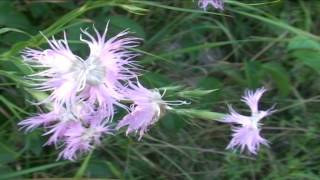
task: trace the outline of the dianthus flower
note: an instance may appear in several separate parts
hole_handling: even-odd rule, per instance
[[[224,4],[223,0],[199,0],[198,4],[200,8],[202,8],[206,10],[209,5],[212,5],[214,8],[222,10],[224,9]]]
[[[151,90],[144,87],[139,83],[136,84],[138,85],[130,84],[128,89],[126,91],[126,96],[129,100],[133,101],[133,105],[131,107],[131,113],[127,114],[118,124],[116,128],[119,129],[125,126],[128,126],[126,132],[127,135],[132,132],[139,133],[139,141],[144,134],[148,131],[149,127],[158,121],[166,113],[166,109],[167,110],[172,108],[168,105],[178,105],[187,103],[182,101],[166,101],[162,100],[162,96],[157,89]]]
[[[76,112],[62,107],[56,108],[54,107],[52,111],[47,113],[42,113],[24,120],[17,124],[19,125],[28,132],[28,131],[32,131],[36,128],[41,127],[45,128],[48,131],[43,135],[52,135],[49,139],[46,144],[49,145],[49,144],[53,144],[57,145],[59,141],[64,135],[65,131],[71,126],[80,121],[79,118],[83,112]]]
[[[75,160],[78,155],[85,153],[93,149],[94,146],[100,144],[99,140],[103,134],[110,134],[110,130],[106,124],[108,121],[105,120],[105,115],[100,111],[93,110],[89,105],[82,102],[77,104],[78,105],[73,106],[73,109],[68,109],[60,107],[52,109],[54,110],[48,113],[43,113],[33,117],[27,119],[20,122],[19,125],[27,131],[31,131],[38,127],[42,127],[47,131],[43,134],[51,136],[45,145],[49,145],[53,144],[57,147],[65,147],[59,156],[70,160]]]
[[[92,115],[91,119],[86,119],[87,122],[74,124],[71,128],[68,128],[64,135],[64,147],[63,151],[59,154],[59,158],[64,157],[62,158],[67,159],[73,161],[83,154],[85,154],[91,151],[97,146],[101,145],[101,139],[103,135],[112,134],[110,128],[106,125],[106,121],[104,121],[103,117],[93,116]]]
[[[87,99],[88,103],[94,104],[97,103],[111,116],[113,116],[113,105],[120,105],[118,101],[122,96],[119,92],[123,87],[123,82],[137,76],[136,72],[137,68],[134,59],[138,55],[127,48],[136,47],[141,39],[133,37],[128,37],[128,31],[124,31],[111,38],[107,39],[106,36],[108,24],[103,34],[100,34],[94,27],[95,37],[85,30],[81,30],[83,34],[88,37],[88,41],[80,35],[80,40],[88,44],[90,50],[90,54],[86,60],[72,53],[69,47],[66,37],[66,33],[64,33],[64,39],[57,40],[53,38],[51,40],[47,39],[50,48],[44,50],[26,49],[23,53],[23,57],[25,61],[39,68],[43,69],[39,72],[34,74],[30,77],[36,82],[35,85],[38,90],[47,91],[51,91],[48,101],[53,102],[59,106],[71,106],[77,98]]]
[[[240,147],[241,153],[246,147],[251,154],[256,154],[261,144],[268,146],[268,141],[260,136],[260,126],[263,125],[259,122],[265,117],[268,116],[274,112],[273,107],[267,110],[263,111],[264,110],[259,110],[258,105],[260,99],[263,94],[266,90],[265,88],[261,88],[254,91],[247,90],[241,100],[246,103],[249,107],[251,111],[251,116],[242,115],[238,113],[230,106],[230,113],[224,118],[224,122],[229,123],[240,125],[233,128],[233,132],[232,139],[226,149],[235,149],[236,147]]]

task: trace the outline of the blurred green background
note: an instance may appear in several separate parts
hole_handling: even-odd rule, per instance
[[[65,0],[1,0],[0,6],[0,179],[37,178],[103,178],[126,179],[320,179],[320,143],[319,139],[320,117],[319,109],[320,67],[320,0],[232,0],[226,1],[225,11],[221,12],[210,8],[206,12],[197,7],[197,0],[151,0],[147,1],[133,0],[107,0],[103,1]],[[22,62],[20,51],[27,47],[38,48],[47,48],[45,40],[38,32],[42,31],[46,36],[62,37],[62,32],[66,31],[72,49],[84,58],[88,52],[88,48],[79,41],[80,28],[91,28],[93,23],[101,32],[110,19],[109,36],[128,28],[145,41],[137,50],[142,53],[138,61],[144,67],[143,84],[150,88],[158,88],[172,86],[182,86],[187,93],[167,92],[166,99],[188,99],[192,104],[184,108],[226,113],[228,104],[232,104],[239,112],[248,113],[247,108],[239,101],[244,89],[265,86],[271,90],[261,100],[265,109],[276,102],[278,111],[271,117],[263,120],[264,125],[262,133],[271,143],[270,148],[262,147],[258,156],[224,150],[231,137],[230,126],[226,125],[205,117],[201,113],[190,117],[169,113],[156,124],[140,142],[133,136],[126,137],[122,131],[105,138],[102,145],[91,154],[76,162],[56,161],[58,150],[51,146],[42,146],[46,140],[41,129],[28,134],[19,131],[17,123],[27,117],[34,115],[40,108],[29,104],[43,94],[30,90],[25,78],[32,70]],[[217,89],[213,92],[202,94],[192,89],[205,90]]]

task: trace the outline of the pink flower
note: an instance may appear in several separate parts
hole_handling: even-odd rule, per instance
[[[113,111],[112,104],[120,106],[122,105],[115,100],[123,99],[123,95],[120,92],[124,89],[123,82],[127,81],[138,76],[137,71],[138,69],[135,61],[133,60],[138,54],[131,51],[128,49],[138,46],[140,43],[141,39],[128,36],[129,32],[128,31],[124,31],[111,38],[106,41],[106,35],[108,27],[108,23],[104,32],[102,35],[94,28],[93,28],[96,34],[96,38],[85,30],[82,30],[83,34],[87,36],[89,40],[84,39],[80,35],[80,40],[88,44],[90,50],[90,54],[86,61],[87,68],[87,73],[86,80],[87,84],[84,88],[80,97],[87,98],[89,102],[93,104],[96,102],[103,108],[104,108],[111,113]]]
[[[76,73],[74,69],[75,65],[83,61],[80,57],[75,56],[71,51],[68,45],[66,38],[66,34],[64,34],[64,40],[55,40],[54,38],[51,40],[47,40],[51,48],[42,51],[31,49],[27,49],[22,52],[24,60],[32,65],[37,68],[41,68],[41,71],[30,76],[35,82],[35,86],[37,90],[48,91],[53,91],[49,99],[55,101],[55,104],[60,105],[65,103],[69,105],[76,94],[79,85],[77,81]]]
[[[54,108],[54,110],[48,113],[43,113],[33,117],[31,117],[18,123],[18,124],[28,132],[34,130],[35,128],[42,127],[48,132],[45,132],[44,135],[51,135],[49,139],[45,145],[55,144],[56,145],[60,142],[61,138],[63,138],[65,132],[69,127],[73,125],[79,121],[79,117],[75,116],[73,112],[60,107],[58,108]]]
[[[44,113],[34,117],[29,118],[19,123],[21,127],[26,129],[26,131],[31,131],[40,126],[44,127],[46,131],[43,135],[49,135],[50,137],[45,145],[49,145],[53,144],[57,147],[63,147],[64,145],[64,150],[60,153],[59,158],[62,157],[71,160],[75,160],[79,155],[83,154],[92,150],[95,146],[100,144],[100,138],[106,134],[110,134],[110,130],[106,124],[108,123],[104,112],[100,110],[95,110],[90,106],[84,102],[79,102],[73,106],[72,105],[72,109],[67,109],[62,107],[56,108],[54,106],[53,111],[48,113]]]
[[[50,125],[44,126],[46,129],[48,131],[43,134],[46,135],[50,135],[49,139],[45,145],[49,145],[53,144],[57,146],[60,141],[64,141],[65,135],[68,130],[68,129],[73,128],[79,125],[83,124],[83,121],[90,118],[95,114],[98,114],[99,112],[93,110],[92,107],[88,106],[85,102],[77,102],[79,103],[73,105],[71,109],[60,108],[56,108],[57,113],[56,116],[55,122]]]
[[[246,147],[251,154],[256,154],[261,144],[268,146],[268,141],[260,136],[260,126],[263,125],[259,122],[265,117],[268,116],[274,112],[273,107],[265,111],[258,109],[258,104],[261,97],[266,90],[265,88],[261,88],[254,91],[247,90],[243,96],[242,101],[248,105],[251,110],[251,116],[245,116],[238,113],[230,106],[230,114],[224,118],[224,122],[240,125],[240,127],[234,127],[233,132],[232,139],[226,149],[235,149],[236,147],[240,147],[241,153]]]
[[[87,125],[86,125],[79,123],[73,125],[72,127],[68,128],[64,135],[64,141],[65,141],[63,150],[59,155],[58,159],[62,157],[62,158],[67,159],[73,161],[77,159],[78,157],[91,151],[97,146],[101,144],[101,139],[104,135],[108,134],[112,134],[110,128],[105,124],[101,118],[95,116],[91,119]]]
[[[127,135],[132,132],[139,133],[139,141],[144,134],[148,131],[149,127],[155,123],[165,114],[166,110],[171,109],[168,105],[175,105],[184,104],[187,102],[181,101],[166,101],[162,100],[162,96],[158,90],[151,90],[144,88],[140,83],[136,84],[138,85],[130,84],[128,89],[126,91],[126,97],[134,103],[131,107],[131,112],[122,119],[117,125],[116,129],[119,129],[125,126],[128,126],[126,133]]]
[[[224,9],[224,4],[223,0],[199,0],[198,4],[200,8],[202,8],[206,10],[209,5],[212,5],[214,8],[222,10]]]
[[[28,132],[32,131],[37,128],[41,126],[47,126],[55,122],[58,118],[59,117],[57,113],[55,112],[51,112],[47,113],[43,113],[33,117],[28,118],[18,123],[19,126],[21,126],[21,129],[25,129],[26,132]]]
[[[85,60],[73,54],[70,49],[65,34],[63,40],[47,40],[51,48],[41,51],[42,50],[26,49],[23,53],[23,57],[25,61],[39,68],[44,69],[30,77],[36,82],[35,85],[39,90],[52,92],[47,102],[53,102],[58,106],[70,106],[78,99],[88,99],[88,103],[94,104],[98,103],[99,106],[107,111],[110,116],[113,116],[113,105],[121,106],[119,100],[124,96],[119,93],[124,88],[123,83],[137,76],[137,67],[133,59],[138,55],[127,48],[135,47],[139,44],[140,38],[128,37],[129,31],[124,31],[113,37],[106,39],[107,27],[102,35],[94,28],[96,38],[88,33],[86,30],[82,30],[83,34],[87,36],[90,40],[85,40],[80,35],[80,40],[88,44],[90,51],[90,56]]]

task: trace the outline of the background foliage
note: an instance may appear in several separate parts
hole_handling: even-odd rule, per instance
[[[75,1],[59,0],[2,0],[0,4],[0,166],[0,179],[73,177],[135,179],[305,179],[319,179],[320,163],[320,146],[319,141],[320,115],[319,111],[320,63],[319,25],[320,1],[314,0],[282,0],[275,2],[268,0],[230,0],[226,2],[226,10],[222,12],[210,9],[206,12],[198,8],[195,0],[155,0],[143,1],[137,0]],[[80,29],[94,25],[102,31],[109,19],[111,23],[109,36],[127,28],[146,40],[141,48],[135,50],[143,53],[139,60],[145,68],[143,83],[152,89],[171,86],[182,86],[184,90],[168,91],[166,98],[189,99],[192,103],[188,112],[191,117],[170,113],[160,120],[140,142],[133,136],[127,137],[121,132],[104,140],[103,146],[76,162],[56,161],[58,151],[51,147],[42,147],[47,138],[42,136],[41,129],[29,134],[18,131],[17,122],[33,114],[41,108],[30,105],[30,101],[41,98],[44,94],[30,90],[24,77],[32,72],[21,60],[19,52],[26,47],[46,47],[45,39],[39,34],[40,30],[47,36],[55,35],[61,37],[62,31],[66,31],[73,50],[85,57],[88,50],[79,40]],[[263,134],[271,143],[270,148],[263,147],[257,157],[224,150],[230,138],[230,127],[207,117],[207,111],[227,112],[226,104],[231,103],[240,111],[246,113],[245,106],[239,100],[245,88],[254,88],[265,86],[271,90],[262,100],[265,107],[277,103],[278,112],[264,121]],[[199,90],[214,90],[211,94]],[[202,109],[206,111],[198,112],[193,109]]]

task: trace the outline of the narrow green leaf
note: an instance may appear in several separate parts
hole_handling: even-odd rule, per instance
[[[88,166],[93,153],[93,151],[90,151],[90,152],[86,157],[83,162],[81,166],[76,173],[77,174],[73,177],[78,179],[81,178],[82,178]]]
[[[255,14],[257,13],[252,13],[238,10],[232,9],[234,12],[242,15],[256,19],[269,24],[283,29],[293,33],[297,35],[300,35],[320,40],[320,37],[303,30],[300,29],[287,24],[279,19],[271,16],[266,17],[259,15]],[[243,6],[243,4],[233,1],[232,2],[232,3],[243,7],[247,8],[247,6]],[[256,8],[255,8],[250,7],[247,9],[256,10]],[[263,11],[262,13],[264,13]]]
[[[207,90],[196,89],[194,90],[184,90],[177,93],[178,96],[182,97],[191,98],[195,97],[199,97],[209,94],[218,90],[219,89]]]
[[[224,119],[225,114],[214,112],[213,112],[206,110],[187,109],[186,109],[173,109],[172,111],[180,115],[189,116],[187,117],[196,118],[207,120],[211,120],[222,121],[223,117]]]
[[[63,162],[59,162],[50,164],[43,165],[41,166],[28,169],[26,169],[19,171],[11,173],[5,174],[0,175],[0,179],[6,179],[16,177],[20,177],[18,176],[30,174],[36,172],[42,171],[48,169],[49,169],[60,166],[70,163],[66,161]]]
[[[29,113],[25,111],[21,108],[16,105],[9,100],[5,98],[6,97],[0,95],[0,102],[4,103],[17,118],[22,119],[22,116],[21,118],[20,113],[29,114]]]
[[[9,32],[15,32],[27,35],[27,36],[31,37],[32,36],[28,33],[24,31],[14,28],[9,28],[5,27],[7,28],[0,28],[0,34],[3,34]]]
[[[109,162],[106,162],[106,163],[108,166],[110,170],[116,177],[120,179],[124,179],[123,175],[122,177],[122,173],[113,163]]]

